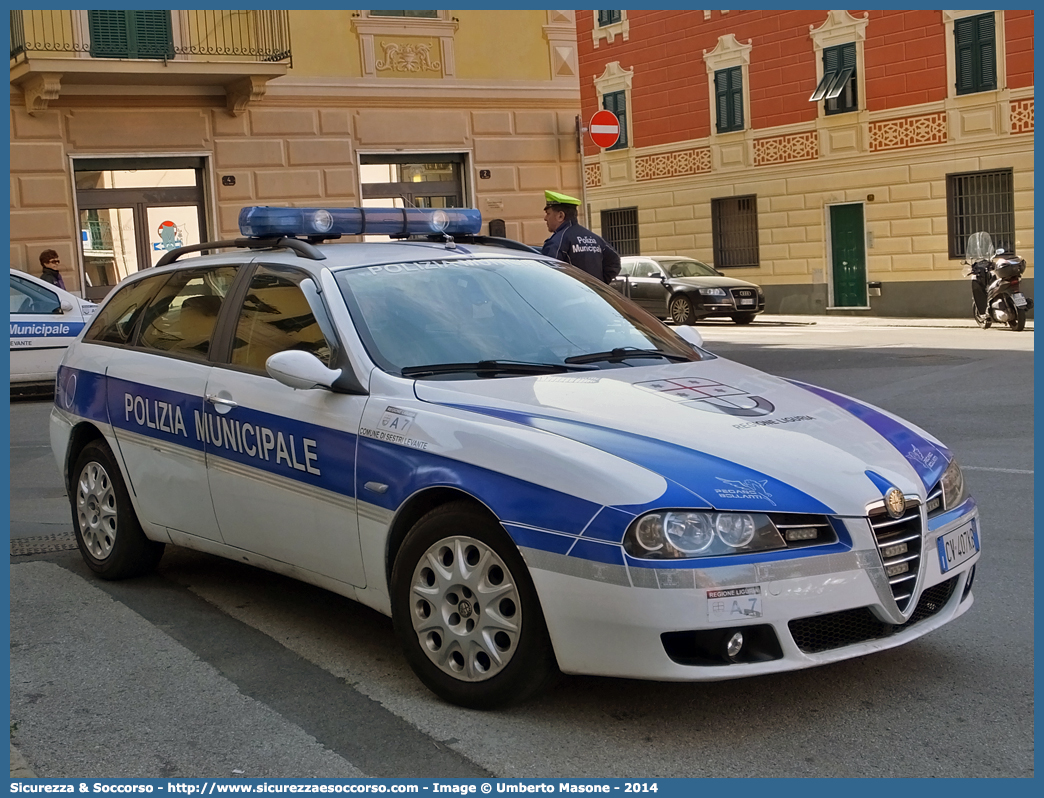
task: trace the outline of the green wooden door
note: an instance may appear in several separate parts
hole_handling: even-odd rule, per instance
[[[831,205],[830,216],[833,292],[833,307],[866,307],[868,303],[867,296],[865,242],[863,218],[863,208],[861,204]]]

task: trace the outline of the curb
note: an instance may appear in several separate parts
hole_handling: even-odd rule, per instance
[[[762,313],[747,327],[788,326],[802,327],[817,326],[859,326],[882,327],[923,327],[936,328],[979,329],[972,318],[931,318],[909,317],[857,316],[822,315],[768,314]],[[727,319],[705,319],[697,322],[697,326],[712,327],[720,326],[731,328],[737,326]],[[1033,332],[1033,320],[1028,320],[1025,328],[1026,332]],[[997,327],[1005,332],[1007,328]]]
[[[37,778],[36,774],[32,771],[29,765],[25,759],[12,742],[11,745],[11,755],[10,778]]]

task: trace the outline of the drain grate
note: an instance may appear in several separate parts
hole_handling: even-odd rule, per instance
[[[75,536],[71,533],[67,533],[21,538],[12,538],[11,543],[11,556],[20,556],[47,553],[66,550],[73,550],[77,548]]]

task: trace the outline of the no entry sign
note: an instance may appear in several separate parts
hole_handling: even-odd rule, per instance
[[[589,128],[592,139],[596,145],[602,148],[607,148],[612,146],[618,141],[620,132],[619,120],[611,111],[602,109],[595,113],[590,121]]]

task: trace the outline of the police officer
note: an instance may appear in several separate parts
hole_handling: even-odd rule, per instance
[[[611,283],[621,270],[620,256],[604,239],[579,224],[577,218],[580,200],[554,191],[545,191],[545,221],[551,236],[543,243],[542,254],[567,262],[606,283]]]

